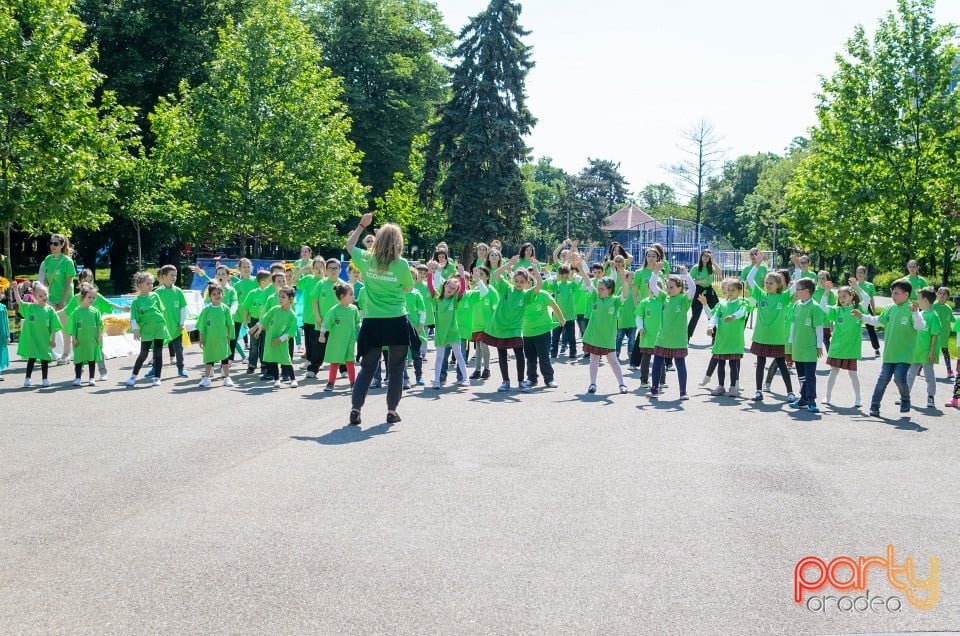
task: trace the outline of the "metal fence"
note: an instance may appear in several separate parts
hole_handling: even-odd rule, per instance
[[[712,229],[687,220],[671,218],[646,222],[629,229],[612,233],[613,239],[621,243],[634,260],[635,266],[642,266],[644,253],[655,242],[663,246],[668,261],[672,268],[681,265],[691,268],[697,265],[699,256],[703,249],[711,250],[714,262],[724,275],[739,275],[744,267],[749,264],[749,251],[736,249],[726,238]],[[768,268],[772,268],[774,263],[774,253],[770,251],[763,251],[764,262]]]

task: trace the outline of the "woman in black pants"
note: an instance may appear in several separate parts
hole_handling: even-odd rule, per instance
[[[710,249],[704,249],[700,255],[698,265],[689,271],[696,284],[696,297],[702,294],[706,297],[709,308],[713,309],[719,302],[713,286],[714,276],[714,266]],[[694,302],[691,308],[692,312],[688,325],[688,339],[692,336],[702,312],[702,303]]]
[[[401,398],[403,382],[402,375],[413,332],[408,319],[404,294],[414,286],[407,261],[400,256],[403,250],[403,237],[399,226],[387,223],[377,231],[372,249],[368,251],[356,246],[360,237],[372,222],[372,213],[365,213],[350,237],[345,248],[364,277],[366,300],[364,306],[364,318],[358,335],[357,354],[361,367],[353,389],[349,424],[357,425],[361,424],[361,413],[371,381],[381,359],[383,348],[388,349],[387,374],[389,385],[387,396],[387,423],[395,423],[402,420],[396,410]]]

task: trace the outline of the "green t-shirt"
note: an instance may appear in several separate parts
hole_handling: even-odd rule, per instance
[[[659,295],[664,297],[663,302],[663,312],[660,332],[656,345],[664,348],[675,349],[687,348],[688,344],[687,327],[687,314],[693,302],[685,293],[681,292],[674,296],[669,296],[665,291],[661,290]]]
[[[266,294],[272,288],[270,286],[263,288],[258,287],[248,292],[243,302],[243,307],[249,314],[251,319],[259,319],[263,314],[263,304],[266,298]]]
[[[304,322],[308,324],[317,324],[314,320],[313,302],[316,301],[318,306],[318,312],[315,317],[319,319],[321,324],[324,316],[339,302],[336,297],[335,286],[339,281],[332,281],[327,278],[325,278],[314,285],[312,290],[312,294],[308,299],[310,311],[303,312],[305,317]],[[306,318],[308,313],[310,318],[309,323]]]
[[[531,259],[527,258],[521,258],[515,263],[511,269],[511,271],[515,271],[518,269],[526,269],[530,267],[532,263]]]
[[[261,315],[265,315],[270,309],[280,306],[279,295],[279,290],[274,286],[272,285],[265,289],[262,296]]]
[[[757,270],[754,280],[758,286],[762,287],[766,276],[769,271],[765,265],[761,264],[756,266]],[[740,275],[740,279],[746,283],[749,273],[754,266],[750,264],[743,268]]]
[[[634,276],[633,285],[638,302],[650,297],[649,280],[654,271],[645,267],[636,271]],[[667,275],[662,271],[660,272],[658,284],[662,292]]]
[[[255,278],[249,277],[245,279],[239,279],[233,286],[237,294],[238,309],[234,314],[234,321],[240,324],[243,320],[243,312],[244,304],[248,295],[259,288],[259,286]]]
[[[166,325],[164,304],[157,292],[153,291],[146,295],[137,295],[130,305],[131,321],[136,321],[141,341],[163,340],[165,343],[170,341],[171,337]]]
[[[72,285],[68,290],[68,283],[76,274],[76,269],[73,259],[63,254],[57,257],[50,254],[45,257],[40,269],[44,275],[44,279],[49,292],[48,300],[51,305],[57,305],[60,301],[66,289],[68,302],[73,295]]]
[[[823,287],[817,286],[812,295],[813,300],[819,304],[821,301],[826,291]],[[830,290],[827,302],[828,306],[838,305],[838,301],[837,292],[833,290]]]
[[[278,344],[273,344],[273,340],[285,334],[292,338],[296,336],[298,329],[298,323],[296,315],[292,310],[286,310],[278,305],[268,310],[261,318],[260,323],[264,326],[263,355],[262,361],[284,365],[293,365],[287,342],[283,341]]]
[[[575,318],[578,313],[577,308],[577,289],[581,287],[581,282],[578,276],[576,279],[571,278],[566,281],[557,280],[552,282],[549,287],[560,310],[566,320],[571,320]]]
[[[576,316],[585,316],[589,308],[591,297],[591,292],[583,287],[581,278],[577,277],[574,290],[574,300]]]
[[[487,326],[485,332],[492,337],[502,339],[520,337],[522,333],[523,318],[526,304],[532,290],[519,290],[508,284],[503,284],[499,302]]]
[[[875,285],[868,281],[858,281],[858,286],[867,294],[870,299],[873,299],[876,295],[876,290]]]
[[[230,342],[234,335],[234,325],[232,313],[224,301],[219,305],[208,305],[204,307],[197,319],[197,329],[203,339],[203,360],[204,364],[220,362],[230,357],[231,351]]]
[[[455,295],[442,298],[438,297],[435,303],[435,320],[436,318],[434,337],[434,343],[437,348],[460,342],[461,337],[457,315],[457,307],[459,300]]]
[[[830,306],[827,313],[827,321],[833,323],[833,330],[827,357],[843,360],[860,360],[862,353],[862,320],[853,316],[851,312],[858,308],[852,304],[847,306]]]
[[[365,283],[366,297],[364,311],[364,316],[368,318],[389,318],[407,315],[403,290],[413,287],[413,282],[407,261],[399,257],[391,263],[385,271],[379,270],[372,254],[355,246],[352,252],[353,262],[362,273]]]
[[[419,292],[420,295],[424,302],[426,315],[425,322],[426,326],[431,326],[435,325],[435,312],[433,300],[429,288],[427,281],[420,281],[414,285],[414,289]]]
[[[98,293],[92,307],[96,308],[102,315],[108,315],[113,313],[113,305],[104,297]],[[68,318],[76,309],[80,307],[81,295],[75,294],[69,301],[65,307],[64,312]]]
[[[419,291],[415,288],[405,293],[405,299],[408,317],[412,326],[419,331],[422,331],[423,323],[421,323],[421,315],[426,315],[426,306],[423,298]]]
[[[36,303],[24,302],[19,304],[19,312],[23,319],[18,344],[17,353],[24,359],[32,358],[43,361],[51,361],[53,357],[51,342],[54,333],[61,330],[61,323],[52,305],[48,304],[41,306]]]
[[[600,298],[595,289],[591,294],[591,317],[582,338],[583,344],[589,344],[595,347],[606,349],[615,349],[618,320],[619,313],[624,301],[620,295],[612,295],[605,298]]]
[[[298,292],[302,292],[303,301],[302,322],[308,325],[315,325],[316,323],[312,305],[313,294],[321,279],[311,273],[298,278],[297,287]]]
[[[952,307],[940,302],[936,302],[932,306],[940,321],[941,328],[938,337],[937,344],[938,348],[946,348],[952,329],[954,319]]]
[[[102,359],[102,355],[100,343],[100,336],[102,332],[102,317],[100,311],[92,306],[87,308],[78,307],[69,317],[66,333],[77,338],[77,344],[73,349],[73,355],[74,363],[78,364],[98,361]]]
[[[472,307],[471,325],[474,332],[485,331],[499,303],[499,293],[493,287],[487,286],[487,293],[483,296],[477,289],[477,298]]]
[[[552,315],[551,308],[554,299],[550,293],[541,289],[538,293],[533,295],[532,290],[525,308],[522,327],[522,336],[527,337],[533,337],[548,333],[558,326],[558,320]]]
[[[635,300],[636,288],[631,285],[628,289],[626,298],[621,307],[618,318],[618,329],[630,329],[635,328]]]
[[[882,358],[883,363],[911,363],[913,359],[917,337],[917,331],[914,326],[912,313],[909,302],[905,302],[899,305],[893,304],[884,308],[878,319],[884,330],[884,346]]]
[[[777,345],[784,345],[787,341],[788,311],[791,304],[791,292],[769,293],[759,286],[752,289],[752,296],[757,304],[756,314],[753,337],[753,341],[760,344]]]
[[[341,364],[355,361],[357,336],[360,323],[360,314],[358,308],[352,304],[345,307],[338,303],[328,311],[322,321],[323,326],[327,329],[327,340],[324,361],[330,364]]]
[[[912,287],[909,298],[910,301],[915,301],[918,297],[918,291],[923,288],[928,287],[929,285],[926,279],[918,275],[914,276],[906,276],[907,280],[911,283]]]
[[[644,349],[653,349],[656,345],[662,320],[663,302],[664,293],[657,297],[648,296],[638,304],[635,313],[635,317],[639,315],[643,324],[643,333],[638,335],[638,342],[637,346]]]
[[[162,301],[164,309],[164,320],[168,335],[167,343],[171,342],[175,339],[181,337],[181,310],[186,308],[187,304],[186,297],[182,290],[176,286],[169,287],[159,286],[155,291]]]
[[[938,337],[941,329],[941,322],[936,310],[932,309],[921,311],[921,315],[925,323],[924,329],[918,331],[915,343],[915,348],[912,362],[915,364],[928,364],[932,339],[936,336]],[[934,361],[936,361],[936,355],[940,348],[939,337],[938,342],[935,346],[934,353]]]
[[[466,291],[458,304],[457,311],[457,318],[462,339],[469,339],[473,332],[472,320],[473,308],[479,297],[478,290],[472,289]]]
[[[807,301],[795,303],[792,325],[792,357],[795,362],[817,362],[817,342],[816,327],[823,327],[826,323],[826,313],[818,303],[811,299]]]
[[[717,319],[716,333],[712,349],[712,353],[717,355],[742,354],[744,350],[744,331],[746,319],[746,302],[740,298],[732,301],[722,300],[716,305],[712,311],[713,316]],[[743,309],[743,316],[725,323],[725,318],[734,314]]]
[[[709,271],[706,266],[699,265],[690,270],[690,274],[698,287],[711,287],[714,281],[714,273],[718,270],[714,268],[713,272]]]

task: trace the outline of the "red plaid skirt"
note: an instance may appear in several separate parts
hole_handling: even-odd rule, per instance
[[[770,358],[775,358],[784,357],[785,353],[785,349],[784,345],[769,344],[753,342],[750,348],[751,353],[759,357]]]
[[[684,358],[688,356],[688,348],[678,348],[674,349],[668,348],[664,348],[660,346],[656,346],[654,349],[654,355],[667,359]]]
[[[636,351],[641,354],[645,354],[654,355],[655,351],[655,347],[638,347],[637,346]]]
[[[615,349],[598,347],[586,343],[582,343],[582,348],[585,353],[594,354],[600,356],[604,356],[611,352],[615,351]]]
[[[714,354],[712,357],[717,360],[723,361],[734,360],[741,360],[744,354]]]
[[[522,337],[504,338],[495,338],[484,332],[480,332],[482,333],[480,340],[489,346],[498,349],[514,349],[523,347],[523,341]]]
[[[858,367],[858,361],[855,359],[839,359],[828,357],[826,362],[828,366],[843,370],[853,371],[857,371]]]

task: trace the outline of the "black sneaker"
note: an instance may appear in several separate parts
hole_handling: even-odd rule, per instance
[[[479,379],[481,374],[478,370],[475,370],[468,378],[472,380]]]
[[[490,369],[486,369],[481,373],[480,378],[483,379],[489,379],[490,377]]]
[[[275,379],[272,375],[268,374],[264,374],[260,376],[260,380],[265,381],[274,381]]]

